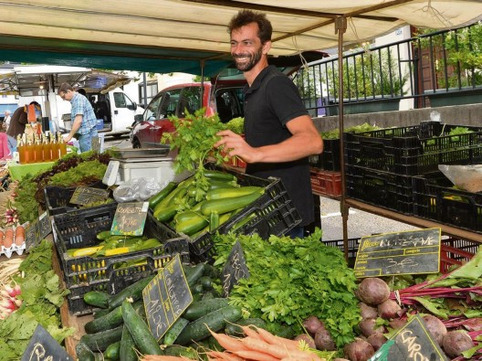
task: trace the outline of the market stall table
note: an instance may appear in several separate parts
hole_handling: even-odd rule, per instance
[[[34,175],[45,171],[51,168],[56,162],[41,162],[37,163],[21,164],[12,161],[7,163],[7,166],[12,180],[20,180],[28,174]]]

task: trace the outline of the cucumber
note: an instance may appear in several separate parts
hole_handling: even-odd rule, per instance
[[[130,304],[127,300],[122,303],[122,313],[125,324],[130,333],[135,344],[139,350],[142,354],[153,355],[161,355],[162,353],[161,349],[157,341],[151,332],[147,324],[135,311],[131,303]]]
[[[164,354],[168,356],[187,357],[188,359],[195,360],[199,359],[199,356],[195,349],[191,347],[187,347],[178,345],[173,345],[166,347],[164,350]]]
[[[195,284],[203,274],[204,273],[206,264],[204,263],[200,263],[194,266],[184,266],[184,270],[189,287],[193,287]]]
[[[203,292],[203,287],[201,283],[199,282],[194,285],[194,286],[190,288],[193,295],[201,295]]]
[[[102,317],[106,315],[112,311],[112,309],[106,308],[105,309],[101,309],[94,312],[93,317],[95,319]]]
[[[199,282],[202,286],[203,287],[203,291],[209,291],[213,289],[213,283],[211,277],[207,276],[202,276],[199,280]]]
[[[235,322],[241,318],[241,308],[234,306],[227,306],[211,312],[201,317],[187,325],[176,340],[176,344],[185,345],[193,341],[198,341],[208,337],[211,335],[209,329],[215,332],[222,330],[225,326],[227,322]]]
[[[240,326],[246,326],[253,325],[259,328],[267,329],[266,328],[266,323],[263,319],[259,318],[248,318],[246,319],[241,319],[235,323],[228,323],[225,328],[225,333],[229,335],[236,336],[240,336],[238,337],[244,336],[244,332]]]
[[[120,341],[116,341],[118,342],[113,343],[107,347],[106,351],[104,353],[104,357],[109,360],[111,361],[115,361],[119,360],[120,356]]]
[[[156,275],[151,275],[147,277],[142,279],[141,279],[127,287],[120,292],[113,296],[109,300],[109,307],[113,309],[121,305],[124,300],[129,297],[133,299],[134,302],[142,298],[142,291],[154,277]]]
[[[120,361],[138,361],[138,357],[135,351],[135,343],[131,336],[127,326],[123,326],[119,353],[120,351]]]
[[[90,334],[112,329],[119,326],[123,323],[122,312],[120,305],[107,314],[101,317],[95,319],[85,324],[84,328],[86,333]]]
[[[89,305],[98,307],[103,308],[108,308],[109,304],[109,301],[111,297],[108,293],[100,291],[90,291],[86,293],[85,293],[83,297],[85,303]]]
[[[91,349],[86,345],[82,342],[79,342],[75,347],[76,354],[78,361],[96,361],[96,359],[95,355]]]
[[[168,194],[176,188],[176,183],[174,182],[169,182],[162,190],[150,198],[149,199],[149,208],[154,209],[157,204],[161,201],[166,198]]]
[[[202,300],[195,302],[191,303],[191,305],[183,312],[183,317],[190,321],[195,320],[211,312],[229,305],[227,298],[213,298],[211,299]]]
[[[170,345],[174,344],[175,341],[184,328],[186,327],[189,322],[188,320],[182,317],[180,317],[171,326],[167,331],[164,336],[163,343],[165,345]]]
[[[80,341],[84,343],[89,349],[97,351],[105,351],[109,345],[115,342],[120,341],[122,332],[122,326],[113,329],[92,334],[85,334],[81,337]]]
[[[254,202],[256,200],[263,194],[264,190],[262,187],[261,190],[247,195],[225,199],[218,199],[206,201],[201,208],[201,212],[208,217],[212,212],[218,212],[220,215],[229,212],[233,211],[240,208],[243,208]]]

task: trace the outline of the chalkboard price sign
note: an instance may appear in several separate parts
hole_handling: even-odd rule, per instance
[[[58,342],[40,325],[38,325],[25,351],[22,356],[21,361],[74,361],[74,358],[68,355],[64,348],[62,348]]]
[[[70,202],[71,204],[84,205],[95,202],[102,201],[108,198],[109,194],[108,190],[98,188],[79,186],[75,190],[71,197]]]
[[[168,263],[148,285],[143,291],[143,299],[149,327],[153,335],[159,341],[166,332],[192,302],[193,298],[181,263],[180,256],[176,255],[174,259]]]
[[[437,341],[433,339],[423,320],[418,314],[408,321],[406,325],[397,332],[384,344],[377,351],[368,361],[404,361],[409,360],[432,361],[448,361],[447,357],[439,346]]]
[[[440,261],[441,228],[430,228],[428,229],[393,233],[362,237],[354,266],[355,276],[359,278],[368,277],[376,277],[390,275],[439,273]]]
[[[143,234],[148,208],[148,202],[131,202],[127,203],[119,203],[116,209],[116,213],[114,215],[111,230],[111,235],[121,235],[140,236]]]
[[[45,212],[40,215],[38,219],[28,223],[26,227],[26,235],[25,239],[26,243],[26,247],[27,253],[32,248],[36,246],[52,232],[52,227],[50,218],[47,212]]]
[[[238,283],[241,278],[249,278],[250,274],[246,264],[242,247],[239,241],[233,246],[227,261],[223,269],[222,275],[223,285],[223,292],[225,297],[228,297],[231,290],[234,285]]]

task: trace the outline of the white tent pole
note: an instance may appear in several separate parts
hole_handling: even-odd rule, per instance
[[[338,112],[339,128],[340,150],[340,159],[341,181],[342,192],[340,204],[340,210],[342,217],[343,239],[345,259],[348,260],[348,230],[347,226],[348,216],[348,207],[345,202],[346,190],[345,172],[344,165],[344,141],[343,137],[344,129],[344,118],[343,97],[344,92],[343,77],[344,79],[343,70],[343,35],[346,31],[347,27],[347,20],[345,16],[340,16],[335,19],[335,31],[338,35],[338,80],[339,84],[338,91],[339,110]]]

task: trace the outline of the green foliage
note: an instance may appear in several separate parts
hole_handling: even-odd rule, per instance
[[[353,330],[360,320],[360,313],[354,293],[356,288],[353,270],[348,267],[340,250],[334,247],[329,247],[320,242],[321,231],[317,230],[312,236],[302,239],[271,236],[267,241],[256,235],[219,235],[215,236],[216,258],[215,265],[221,267],[225,264],[230,251],[236,240],[241,242],[250,274],[249,278],[240,280],[230,293],[230,303],[242,307],[246,317],[262,318],[270,324],[273,332],[277,332],[276,326],[287,324],[297,333],[303,332],[301,324],[310,314],[321,318],[339,348],[354,339]]]
[[[375,126],[373,126],[367,123],[363,123],[363,124],[345,128],[344,131],[346,133],[352,133],[356,134],[368,132],[380,129],[379,127]],[[332,139],[339,139],[339,128],[324,132],[321,133],[323,139],[329,140]]]
[[[226,124],[227,128],[237,134],[241,134],[240,135],[244,133],[244,117],[238,117],[232,119],[228,122]]]

